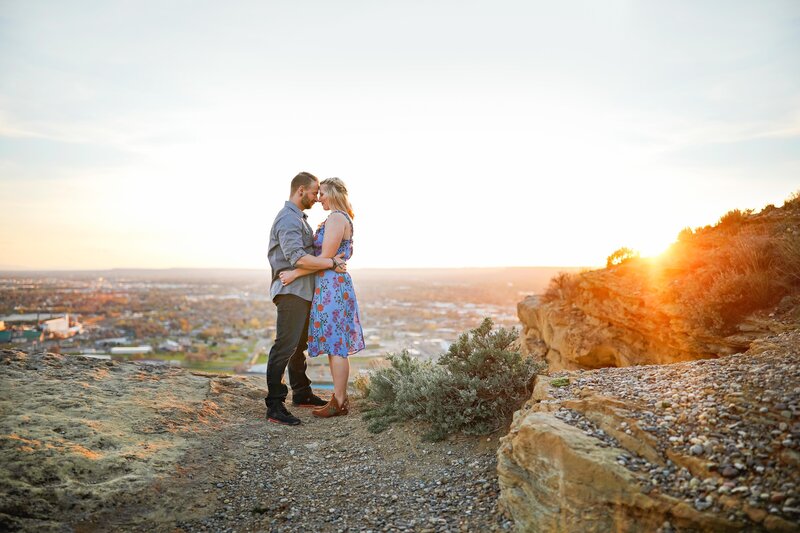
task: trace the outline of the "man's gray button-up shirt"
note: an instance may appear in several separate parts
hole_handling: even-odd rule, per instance
[[[307,221],[307,215],[291,202],[287,201],[275,219],[270,232],[268,256],[273,278],[270,289],[270,296],[273,300],[278,294],[292,294],[300,297],[308,301],[312,300],[315,283],[314,276],[310,275],[300,277],[286,287],[282,285],[280,279],[276,279],[276,273],[285,270],[294,268],[297,262],[302,256],[313,253],[313,232]]]

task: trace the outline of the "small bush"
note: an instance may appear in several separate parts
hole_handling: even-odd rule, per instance
[[[793,211],[800,209],[800,189],[790,195],[784,202],[783,207]]]
[[[607,257],[607,268],[620,265],[632,259],[638,258],[640,254],[638,252],[626,247],[622,247],[617,250]]]
[[[541,299],[545,302],[562,301],[572,301],[576,294],[579,280],[579,276],[577,275],[564,272],[560,272],[550,280],[547,288]]]
[[[369,382],[366,398],[367,403],[365,415],[370,432],[380,432],[399,420],[417,420],[427,424],[428,430],[424,437],[430,440],[440,440],[453,433],[459,432],[476,435],[488,434],[499,428],[530,394],[532,377],[543,369],[543,365],[521,355],[512,345],[517,338],[517,331],[500,328],[493,333],[491,320],[486,318],[478,328],[461,335],[437,363],[423,362],[409,356],[406,351],[389,357],[391,366],[375,372]]]
[[[795,285],[800,284],[800,230],[795,230],[790,234],[785,236],[778,241],[778,249],[780,256],[778,271],[786,277],[789,282]]]
[[[694,230],[690,227],[686,227],[680,231],[677,237],[677,242],[687,242],[691,241],[695,234]]]
[[[716,225],[717,227],[724,228],[730,228],[737,227],[753,214],[753,209],[748,209],[743,211],[738,209],[733,209],[721,217]]]
[[[775,304],[787,290],[787,276],[780,271],[785,270],[799,273],[789,244],[784,252],[769,235],[744,231],[727,241],[726,246],[709,249],[704,257],[706,263],[695,271],[686,284],[676,287],[681,293],[680,299],[687,314],[692,320],[705,328],[718,333],[730,333],[741,318],[753,311]],[[800,252],[800,243],[796,246]]]

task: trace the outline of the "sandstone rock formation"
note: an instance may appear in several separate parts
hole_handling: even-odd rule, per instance
[[[509,434],[502,439],[498,454],[498,469],[501,492],[500,502],[522,531],[574,532],[705,531],[800,531],[800,331],[775,335],[755,344],[749,352],[711,360],[647,366],[566,372],[538,377],[532,399],[516,414]]]
[[[688,327],[683,317],[650,305],[645,297],[633,296],[602,271],[583,273],[578,282],[578,294],[573,301],[542,303],[538,296],[530,296],[518,304],[518,315],[522,324],[522,349],[524,353],[543,357],[551,371],[601,368],[649,364],[662,364],[716,357],[746,350],[752,341],[769,333],[786,330],[777,322],[753,318],[742,324],[743,331],[737,334],[723,337],[695,331]]]
[[[800,324],[800,197],[779,208],[768,208],[756,215],[738,214],[733,222],[724,222],[683,235],[668,253],[656,260],[635,259],[609,268],[554,278],[547,293],[541,297],[532,295],[518,304],[518,315],[523,326],[523,351],[546,358],[550,370],[567,370],[650,364],[663,364],[709,358],[745,351],[754,340],[769,334],[796,329]]]

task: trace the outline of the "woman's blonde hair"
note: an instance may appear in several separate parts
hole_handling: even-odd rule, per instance
[[[353,210],[348,198],[348,191],[343,181],[339,178],[334,177],[325,179],[320,182],[320,188],[324,190],[325,194],[329,197],[330,207],[334,210],[340,210],[346,212],[352,218],[354,218]]]

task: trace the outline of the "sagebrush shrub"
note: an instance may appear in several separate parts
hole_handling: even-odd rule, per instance
[[[424,437],[431,440],[440,440],[453,433],[459,432],[476,435],[488,434],[502,426],[505,421],[530,395],[533,375],[543,370],[543,365],[522,355],[512,347],[517,337],[516,331],[502,328],[492,332],[492,321],[486,318],[479,327],[462,335],[436,363],[420,361],[409,356],[407,352],[390,356],[391,367],[376,371],[371,377],[366,396],[367,403],[365,415],[370,431],[379,432],[398,420],[416,420],[426,423],[427,431]]]

